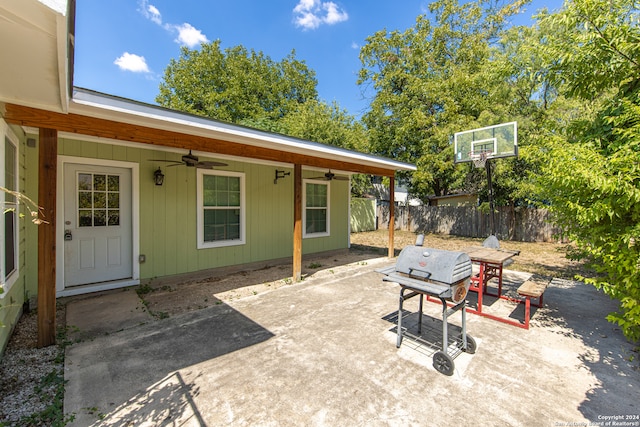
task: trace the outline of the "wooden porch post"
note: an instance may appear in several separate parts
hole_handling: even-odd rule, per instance
[[[302,259],[302,166],[299,164],[295,164],[294,169],[294,219],[293,242],[293,281],[301,281]]]
[[[56,129],[41,129],[39,131],[39,152],[38,205],[43,209],[44,219],[48,223],[43,223],[38,226],[38,312],[38,336],[37,343],[38,347],[44,347],[55,344],[56,324],[56,299],[55,295],[56,285],[55,281],[56,277],[56,202],[57,150],[58,138]]]
[[[395,218],[395,197],[394,193],[395,181],[393,176],[390,177],[389,200],[389,220],[388,233],[389,237],[388,250],[388,257],[393,258],[395,254],[394,249],[394,240]]]

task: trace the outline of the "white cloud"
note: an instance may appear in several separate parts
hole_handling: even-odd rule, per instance
[[[149,5],[147,9],[150,16],[149,17],[150,20],[159,25],[163,24],[162,23],[162,19],[161,15],[159,11],[155,6],[151,5]]]
[[[348,20],[349,17],[346,11],[339,7],[336,3],[329,1],[325,2],[320,0],[300,0],[293,10],[294,16],[294,21],[296,25],[305,29],[317,29],[321,24],[333,25]]]
[[[175,40],[178,44],[184,45],[193,48],[199,46],[200,44],[209,42],[208,38],[199,30],[188,23],[177,25],[163,22],[161,13],[157,7],[149,3],[149,0],[139,0],[139,11],[143,16],[165,29],[167,32],[172,33],[177,32],[178,36]]]
[[[323,8],[326,12],[324,19],[325,22],[330,25],[331,25],[348,20],[348,14],[340,9],[338,7],[335,3],[331,2],[323,3]]]
[[[149,4],[148,0],[141,0],[139,3],[140,7],[139,11],[143,14],[144,17],[159,25],[162,25],[162,17],[160,12],[158,8],[153,5]]]
[[[125,52],[118,58],[114,62],[121,70],[126,71],[145,73],[149,73],[149,69],[143,56],[141,56],[127,52]]]
[[[191,25],[187,23],[183,23],[182,25],[177,25],[173,28],[178,31],[178,37],[175,41],[180,44],[188,46],[189,48],[193,48],[200,45],[200,44],[209,42],[206,36],[199,30],[195,28]]]

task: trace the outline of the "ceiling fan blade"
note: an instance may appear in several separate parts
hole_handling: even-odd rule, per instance
[[[321,176],[317,177],[312,177],[307,179],[319,180],[323,180],[330,181],[331,179],[329,177],[325,176]]]
[[[335,174],[330,170],[326,173],[325,173],[323,177],[312,178],[315,179],[319,179],[323,180],[330,181],[334,179],[344,181],[348,181],[350,177],[338,176]]]
[[[205,166],[210,167],[217,166],[221,167],[228,166],[228,164],[220,162],[212,161],[201,161],[196,164],[198,166]]]
[[[157,159],[147,159],[147,161],[156,162],[160,162],[177,163],[181,163],[181,162],[177,160],[173,160]]]

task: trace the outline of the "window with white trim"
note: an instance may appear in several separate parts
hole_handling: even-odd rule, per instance
[[[5,191],[0,191],[0,206],[2,207],[3,219],[0,229],[0,271],[0,283],[2,289],[1,298],[18,278],[18,228],[19,208],[16,197]],[[18,150],[17,139],[3,121],[0,128],[3,139],[3,145],[0,151],[0,163],[5,169],[0,175],[0,186],[10,191],[17,192],[18,188]]]
[[[245,243],[246,228],[245,223],[245,176],[241,173],[198,169],[197,200],[198,210],[197,219],[198,249],[226,246],[240,245]]]
[[[321,237],[330,235],[329,213],[330,209],[329,202],[330,198],[329,183],[320,181],[304,180],[303,207],[303,237]]]

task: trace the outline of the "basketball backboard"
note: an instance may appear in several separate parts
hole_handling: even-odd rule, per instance
[[[517,139],[517,122],[511,122],[502,124],[490,126],[472,130],[455,133],[454,137],[455,163],[471,162],[477,159],[481,156],[487,159],[517,156],[518,152]]]

